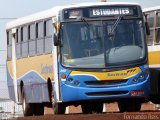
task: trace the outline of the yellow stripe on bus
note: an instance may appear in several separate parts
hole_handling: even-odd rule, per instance
[[[138,67],[130,69],[116,71],[108,72],[88,72],[74,71],[71,72],[71,75],[86,75],[93,76],[99,80],[121,80],[126,79],[130,77],[139,73],[140,71],[141,73],[141,69]]]
[[[160,51],[152,51],[151,52],[150,51],[148,55],[149,61],[149,65],[160,64]]]
[[[40,75],[46,79],[49,77],[52,79],[53,77],[52,59],[52,55],[50,54],[46,54],[48,55],[42,55],[34,57],[29,57],[21,59],[17,59],[16,62],[17,72],[16,70],[17,74],[16,73],[17,78],[18,78],[31,71],[35,71],[40,74]],[[8,61],[8,69],[11,76],[13,77],[12,62],[13,61]]]

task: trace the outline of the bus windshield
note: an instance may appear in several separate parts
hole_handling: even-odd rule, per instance
[[[123,66],[139,62],[143,60],[144,60],[146,52],[144,38],[144,33],[143,24],[142,20],[138,19],[131,19],[133,20],[127,19],[120,20],[119,19],[118,24],[116,19],[114,20],[94,21],[90,21],[68,22],[62,23],[61,30],[61,46],[60,50],[61,54],[61,62],[64,66],[68,67],[77,68],[107,68],[119,66]],[[116,26],[115,28],[115,24],[116,22]]]

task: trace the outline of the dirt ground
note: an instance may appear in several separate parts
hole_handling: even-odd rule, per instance
[[[12,120],[160,120],[160,112],[157,110],[156,109],[154,104],[150,103],[148,103],[142,104],[141,111],[142,112],[129,112],[119,113],[119,109],[118,108],[117,103],[111,103],[109,104],[105,104],[106,108],[102,114],[88,114],[86,115],[81,113],[81,108],[80,106],[76,107],[73,106],[69,107],[69,111],[68,109],[69,114],[61,115],[54,115],[53,112],[52,108],[45,108],[45,115],[43,116],[36,116],[19,118],[9,119]]]
[[[108,104],[105,104],[106,108],[105,108],[104,112],[119,112],[118,106],[117,103],[112,103]],[[156,105],[149,102],[150,103],[146,103],[142,104],[141,109],[141,111],[151,111],[156,110]],[[70,114],[73,113],[82,113],[81,108],[81,106],[73,107],[75,106],[70,106],[68,110],[68,111],[65,112]],[[45,108],[45,113],[46,115],[53,114],[54,114],[52,108]]]

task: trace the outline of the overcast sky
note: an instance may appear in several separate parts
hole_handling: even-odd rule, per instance
[[[0,42],[2,43],[2,40],[5,39],[5,26],[8,21],[10,21],[11,20],[7,20],[1,19],[2,18],[17,18],[31,14],[48,9],[58,5],[64,5],[77,3],[86,2],[97,2],[101,0],[98,0],[65,0],[0,0]],[[160,0],[107,0],[110,2],[136,2],[140,4],[143,8],[147,7],[156,6],[160,5]],[[5,49],[3,45],[1,44],[0,45],[0,50]]]

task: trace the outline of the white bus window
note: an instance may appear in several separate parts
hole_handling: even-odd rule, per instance
[[[29,27],[25,26],[23,28],[23,42],[21,43],[22,47],[22,57],[27,57],[28,55],[28,33],[27,35],[28,31],[27,33],[28,28]]]
[[[24,26],[23,29],[23,41],[28,41],[27,34],[27,26]]]
[[[31,34],[30,35],[31,39],[35,39],[35,24],[31,24],[30,27],[30,32]]]
[[[52,21],[51,20],[47,20],[46,23],[46,36],[48,36],[52,35],[53,31]]]
[[[160,28],[156,29],[156,33],[155,36],[156,34],[155,44],[160,44]]]
[[[156,20],[155,33],[155,39],[154,44],[160,44],[160,13],[158,11],[156,14]]]
[[[7,59],[10,60],[12,59],[12,39],[11,30],[10,30],[8,31],[7,32]]]
[[[21,43],[17,43],[16,46],[16,57],[19,58],[21,57]]]
[[[30,25],[30,34],[29,47],[29,56],[34,56],[36,53],[36,40],[35,42],[36,34],[36,25],[34,23]]]
[[[22,45],[22,57],[27,57],[28,55],[28,42],[23,42]]]
[[[147,20],[149,24],[149,27],[152,28],[154,27],[154,19],[155,13],[154,12],[150,12],[147,16]]]
[[[44,33],[45,37],[45,43],[43,44],[45,44],[44,48],[45,46],[45,53],[51,53],[52,49],[52,40],[53,28],[51,20],[47,20],[44,27],[46,27],[46,31],[45,32],[47,33]]]
[[[43,37],[43,22],[40,22],[36,23],[36,38],[40,38]]]
[[[35,48],[36,44],[36,41],[34,40],[30,40],[29,43],[29,56],[34,56],[36,53],[36,46]]]
[[[156,18],[157,16],[157,26],[160,27],[160,12],[158,12]]]
[[[153,43],[153,30],[150,30],[150,34],[147,39],[147,45],[152,45]]]
[[[43,27],[43,22],[39,22],[38,25],[38,38],[42,38],[44,33],[42,32],[44,32],[43,29],[44,25]]]
[[[38,55],[43,54],[44,48],[44,40],[42,39],[38,39],[37,42],[37,53]]]
[[[17,28],[16,31],[16,56],[17,58],[21,58],[21,35],[22,34],[21,30],[22,32],[21,28]]]
[[[7,51],[7,60],[12,60],[12,46],[10,46],[12,45],[8,46]]]
[[[46,38],[45,39],[45,53],[51,53],[52,49],[52,38],[50,37]]]
[[[43,36],[44,38],[43,34],[44,35],[43,31],[44,33],[43,26],[44,28],[43,22],[39,22],[38,25],[38,33],[37,46],[37,53],[38,55],[43,54],[44,50],[44,39]]]

